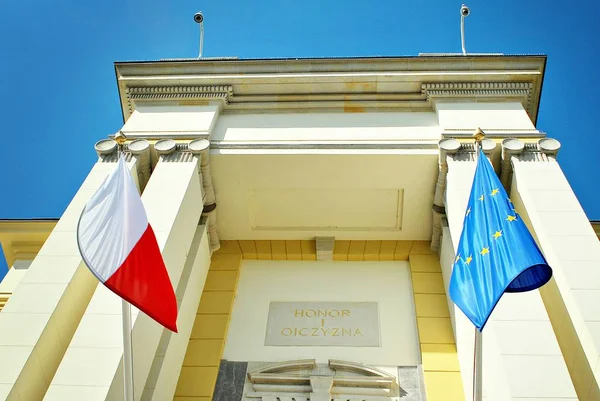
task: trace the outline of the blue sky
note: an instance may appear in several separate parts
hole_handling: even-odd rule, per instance
[[[197,57],[198,29],[192,18],[195,11],[202,10],[205,16],[205,37],[204,56],[274,57],[416,55],[421,52],[460,52],[459,12],[461,1],[440,0],[424,1],[325,1],[321,0],[208,1],[111,0],[92,2],[70,0],[5,2],[0,7],[0,114],[4,148],[0,160],[5,195],[0,198],[0,218],[59,217],[96,160],[93,143],[120,129],[122,121],[113,66],[114,61],[188,57]],[[548,61],[537,127],[563,143],[558,159],[590,219],[600,219],[600,204],[597,200],[600,183],[598,148],[600,138],[595,129],[600,81],[595,78],[599,59],[598,22],[600,18],[600,3],[589,0],[585,3],[530,0],[509,2],[473,0],[467,3],[472,12],[466,23],[467,51],[513,54],[547,54]]]

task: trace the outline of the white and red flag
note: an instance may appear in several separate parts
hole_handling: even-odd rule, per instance
[[[176,332],[177,310],[176,298],[153,230],[149,223],[139,193],[123,158],[120,157],[116,168],[107,178],[85,207],[80,218],[77,231],[77,238],[80,252],[84,261],[93,274],[109,289],[171,331]]]

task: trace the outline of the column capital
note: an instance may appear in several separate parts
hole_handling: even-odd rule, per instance
[[[210,167],[210,141],[204,137],[200,137],[189,141],[177,142],[172,139],[162,139],[156,142],[154,147],[159,156],[159,161],[164,162],[188,162],[195,158],[199,161],[199,171],[203,192],[203,210],[202,214],[208,227],[208,233],[211,250],[216,252],[220,247],[216,217],[216,209],[217,205],[216,198],[212,182]]]
[[[561,143],[557,140],[553,138],[544,138],[534,143],[525,143],[523,151],[518,156],[520,161],[536,162],[544,162],[555,161],[558,153],[561,147]]]
[[[150,144],[146,139],[136,139],[123,145],[123,155],[127,163],[135,159],[137,163],[137,173],[140,190],[143,190],[150,177],[151,169]],[[115,140],[109,138],[97,141],[94,147],[101,163],[116,163],[118,160],[118,145]]]
[[[535,142],[530,142],[526,143],[516,138],[507,138],[502,141],[502,149],[501,181],[507,192],[510,193],[513,170],[512,158],[517,157],[520,161],[531,162],[548,162],[555,159],[561,146],[559,141],[552,138],[542,138]]]
[[[441,219],[446,215],[445,198],[447,173],[448,173],[448,164],[447,159],[449,155],[452,159],[458,161],[475,162],[475,145],[471,142],[461,142],[453,138],[443,138],[438,142],[439,152],[439,169],[434,196],[434,200],[432,209],[433,213],[432,228],[431,249],[435,251],[439,251],[441,232]],[[489,158],[496,147],[496,142],[490,139],[483,139],[482,144],[482,149]]]

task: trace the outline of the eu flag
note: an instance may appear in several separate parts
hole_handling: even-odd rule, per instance
[[[458,306],[481,332],[497,303],[504,292],[523,292],[537,289],[549,281],[552,276],[552,271],[521,218],[518,214],[484,153],[480,150],[470,197],[465,215],[463,228],[453,268],[449,289],[451,299]]]

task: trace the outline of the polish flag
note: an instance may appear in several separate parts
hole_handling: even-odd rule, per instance
[[[177,332],[177,302],[155,235],[150,225],[138,191],[124,160],[121,156],[116,168],[107,178],[85,207],[80,218],[77,231],[78,246],[84,261],[93,274],[109,289],[171,331]]]

